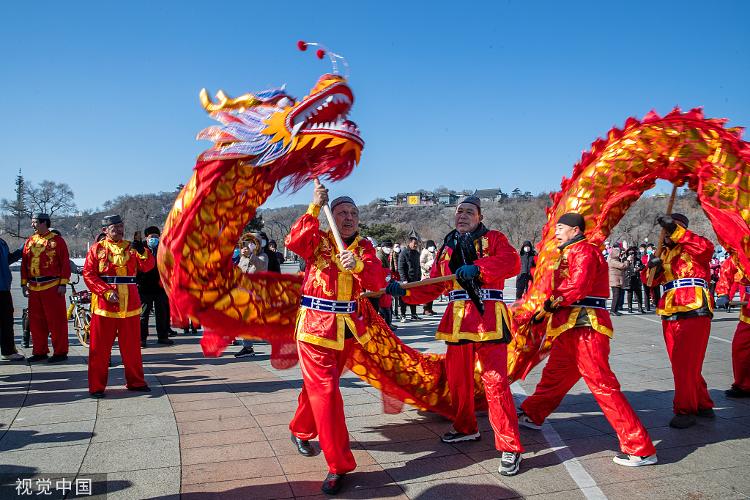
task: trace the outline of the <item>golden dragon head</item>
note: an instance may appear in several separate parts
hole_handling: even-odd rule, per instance
[[[198,161],[208,161],[233,158],[241,159],[253,167],[269,167],[277,180],[287,177],[295,189],[314,177],[323,176],[336,180],[345,178],[359,161],[364,144],[357,125],[347,118],[355,99],[345,77],[336,74],[323,74],[308,95],[298,101],[281,88],[230,98],[221,90],[216,95],[215,103],[204,88],[200,94],[201,103],[211,116],[223,124],[204,129],[197,138],[214,141],[214,146],[201,154]]]

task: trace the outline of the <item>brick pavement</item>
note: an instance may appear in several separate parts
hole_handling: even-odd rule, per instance
[[[203,359],[195,337],[178,337],[176,346],[144,349],[147,378],[154,391],[148,395],[125,392],[122,370],[116,355],[107,398],[97,401],[87,398],[84,350],[76,345],[66,365],[0,363],[0,469],[2,473],[70,476],[105,472],[110,498],[322,498],[318,487],[327,470],[322,456],[307,458],[298,455],[289,439],[288,425],[301,384],[299,368],[279,372],[270,367],[267,345],[259,344],[257,358],[235,359],[230,352],[217,359]],[[619,467],[610,461],[618,445],[613,433],[584,384],[577,384],[541,432],[521,429],[526,451],[520,474],[509,479],[497,475],[498,457],[486,416],[480,416],[481,441],[453,446],[438,442],[449,423],[440,417],[410,409],[395,415],[383,415],[380,394],[349,373],[341,380],[347,421],[358,468],[349,478],[341,498],[473,499],[478,498],[747,498],[750,494],[750,402],[727,400],[722,394],[732,380],[728,342],[736,325],[736,314],[719,313],[714,322],[704,372],[717,408],[717,419],[680,432],[666,427],[671,414],[671,376],[657,318],[652,315],[615,318],[616,335],[610,360],[627,396],[640,415],[656,443],[660,461],[657,466],[636,469]],[[439,352],[445,348],[431,338],[438,320],[430,319],[399,329],[400,336],[415,348]],[[513,385],[518,401],[533,390],[539,378],[539,368],[524,382]]]

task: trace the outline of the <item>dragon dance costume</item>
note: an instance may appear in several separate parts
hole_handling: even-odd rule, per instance
[[[481,312],[457,280],[448,281],[409,289],[403,299],[407,304],[421,304],[435,300],[442,294],[448,295],[449,303],[437,328],[436,339],[445,341],[448,345],[445,360],[447,381],[454,414],[453,423],[456,432],[466,435],[475,435],[478,431],[475,409],[475,366],[478,370],[485,391],[489,414],[489,420],[495,434],[496,450],[518,453],[522,451],[516,413],[507,375],[507,344],[510,339],[510,319],[502,294],[505,279],[515,276],[521,267],[519,255],[501,232],[488,229],[481,223],[476,230],[466,235],[461,235],[456,231],[450,232],[437,255],[430,274],[432,278],[450,275],[457,265],[472,264],[478,267],[482,288],[479,292],[485,309]],[[456,264],[451,265],[461,251],[459,241],[465,237],[476,252],[478,258],[470,263],[462,259]]]
[[[88,368],[89,390],[91,394],[101,393],[106,389],[111,351],[115,338],[117,338],[125,372],[126,384],[129,389],[136,390],[146,387],[143,369],[140,344],[140,320],[141,304],[136,284],[136,272],[146,272],[153,268],[155,261],[150,251],[144,250],[139,253],[130,242],[125,240],[113,241],[107,238],[92,245],[88,252],[83,269],[84,282],[92,294],[91,305],[91,331]],[[108,300],[115,291],[119,299],[116,304]]]
[[[34,356],[46,356],[48,352],[48,339],[51,333],[54,356],[66,356],[69,350],[68,329],[65,295],[58,292],[58,286],[68,284],[71,273],[68,248],[63,238],[48,230],[45,234],[35,234],[28,238],[23,247],[21,270],[21,285],[28,287],[28,309]],[[49,220],[48,216],[41,218]]]
[[[298,400],[298,407],[289,427],[294,436],[305,441],[318,437],[331,474],[344,474],[355,469],[356,463],[350,448],[343,403],[339,387],[339,378],[346,366],[353,343],[366,344],[369,340],[367,326],[357,311],[357,298],[363,291],[380,289],[385,284],[383,268],[370,242],[358,236],[345,242],[355,257],[356,265],[351,271],[344,268],[337,257],[338,249],[331,231],[321,232],[318,219],[320,206],[311,203],[306,214],[296,221],[285,241],[286,247],[301,256],[307,263],[302,289],[301,307],[297,316],[295,332],[303,380],[303,387]]]
[[[623,453],[643,457],[654,455],[655,449],[644,426],[620,390],[619,382],[609,366],[610,340],[613,334],[612,325],[606,302],[609,292],[608,267],[598,247],[580,236],[560,246],[560,254],[552,281],[552,296],[560,301],[546,323],[546,338],[553,343],[549,359],[534,393],[522,403],[521,409],[535,425],[540,425],[552,413],[575,383],[582,377],[617,435]]]
[[[736,392],[750,394],[750,304],[745,304],[740,308],[739,321],[732,342],[732,362],[734,378],[732,389]],[[741,300],[750,302],[750,278],[738,267],[736,257],[732,256],[723,262],[720,269],[719,280],[716,286],[716,292],[717,296],[729,295],[733,284],[739,284]],[[726,298],[731,300],[731,295]]]
[[[714,407],[701,372],[710,333],[711,321],[713,314],[713,300],[707,288],[710,278],[710,261],[715,247],[709,240],[694,233],[681,225],[675,224],[675,230],[666,236],[675,244],[670,248],[664,247],[660,256],[663,267],[655,276],[653,283],[662,286],[664,290],[656,311],[662,318],[663,333],[667,351],[672,366],[675,388],[673,410],[676,415],[696,415],[702,410],[710,410]],[[648,268],[642,271],[642,279],[647,279]]]

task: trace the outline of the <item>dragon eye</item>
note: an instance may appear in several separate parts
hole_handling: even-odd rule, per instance
[[[283,97],[277,102],[277,106],[282,108],[290,106],[292,106],[295,102],[287,97]]]

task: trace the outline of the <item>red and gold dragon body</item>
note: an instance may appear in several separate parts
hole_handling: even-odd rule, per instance
[[[280,369],[295,364],[294,323],[301,300],[301,276],[269,273],[245,274],[232,264],[232,253],[247,224],[278,183],[286,183],[295,188],[319,176],[336,181],[348,176],[358,161],[364,144],[354,123],[346,119],[354,98],[344,77],[329,74],[322,76],[307,96],[297,102],[281,89],[231,99],[219,91],[216,104],[202,91],[203,107],[223,125],[205,129],[198,137],[214,141],[214,146],[200,155],[191,178],[180,193],[166,223],[157,261],[176,321],[194,320],[204,325],[203,349],[209,355],[218,355],[234,337],[261,338],[272,343],[272,364]],[[548,212],[551,222],[568,210],[586,215],[588,238],[600,244],[634,201],[660,178],[678,182],[686,181],[699,197],[723,244],[740,250],[745,271],[750,271],[750,184],[750,150],[737,130],[724,129],[722,121],[704,119],[698,110],[685,114],[676,111],[663,118],[651,114],[642,121],[629,120],[623,130],[612,130],[606,140],[598,140],[575,168],[572,179],[565,179]],[[367,320],[371,341],[354,349],[347,365],[354,373],[389,397],[451,417],[453,412],[445,378],[443,355],[421,353],[405,345],[387,326],[365,299],[358,308]],[[530,318],[548,295],[549,281],[557,258],[553,222],[546,223],[533,285],[523,300],[514,306],[515,337],[509,353],[509,373],[514,380],[528,372],[550,348],[529,326]],[[483,391],[477,379],[477,396]]]

